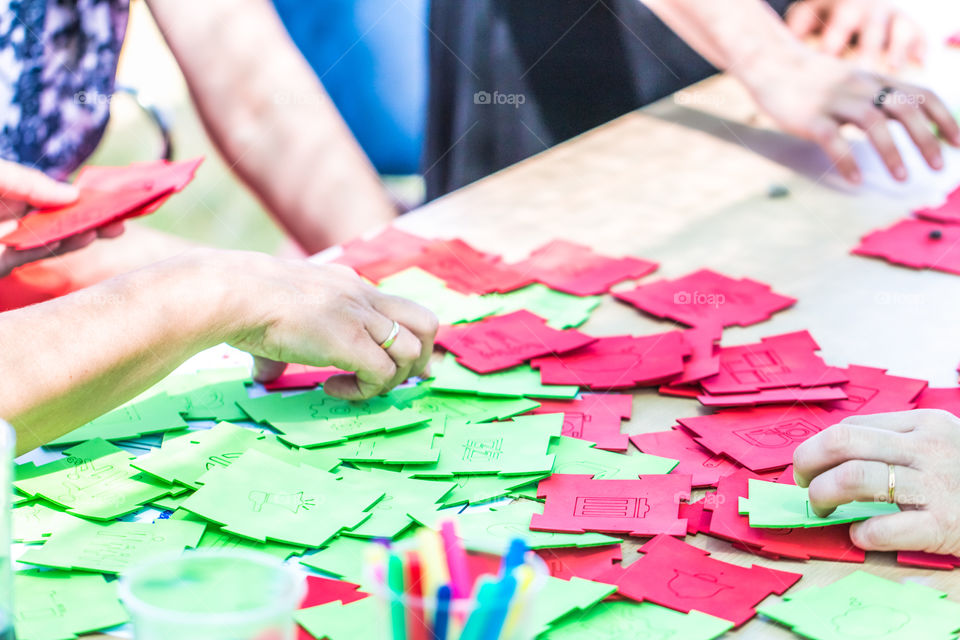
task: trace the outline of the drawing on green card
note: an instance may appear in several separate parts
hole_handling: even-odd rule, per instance
[[[533,493],[536,494],[536,482],[549,476],[549,473],[539,473],[510,476],[490,475],[463,475],[455,476],[452,480],[455,484],[452,490],[444,496],[440,505],[445,508],[467,504],[474,504],[492,501],[512,494],[515,490],[533,483]]]
[[[50,506],[40,501],[18,506],[12,510],[12,540],[16,542],[31,543],[42,542],[55,533],[60,533],[86,523],[87,521]]]
[[[540,403],[527,398],[515,398],[483,396],[442,392],[434,392],[429,381],[416,386],[394,391],[399,403],[420,413],[434,416],[439,415],[450,418],[457,418],[472,422],[485,422],[495,420],[504,420],[527,412],[539,407]]]
[[[72,573],[60,571],[30,570],[15,573],[13,579],[15,593],[13,617],[17,640],[72,640],[79,635],[112,627],[127,622],[128,616],[117,598],[116,583],[107,583],[101,575]]]
[[[810,505],[807,489],[790,484],[776,483],[750,478],[748,484],[748,497],[740,497],[738,502],[739,512],[749,516],[750,527],[788,528],[828,526],[862,520],[878,515],[897,513],[901,509],[895,504],[880,502],[854,502],[841,505],[832,513],[825,517],[817,516]]]

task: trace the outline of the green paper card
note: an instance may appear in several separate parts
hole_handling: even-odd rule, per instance
[[[178,401],[162,393],[143,400],[129,403],[102,416],[48,443],[45,447],[54,447],[79,443],[96,438],[112,441],[138,438],[144,435],[162,432],[186,429],[188,425],[180,414]]]
[[[410,527],[414,522],[408,514],[409,511],[423,512],[441,507],[437,503],[455,486],[450,482],[435,482],[410,478],[400,473],[378,470],[361,471],[343,468],[340,472],[343,493],[349,494],[358,490],[371,493],[379,492],[383,494],[382,498],[369,508],[370,517],[359,526],[343,534],[352,537],[393,539]]]
[[[13,542],[33,543],[42,542],[52,535],[70,530],[89,522],[60,510],[51,507],[41,501],[37,501],[17,507],[12,510],[12,538]]]
[[[639,474],[667,474],[678,464],[677,460],[632,451],[629,455],[598,449],[589,441],[563,436],[559,436],[552,441],[549,451],[556,457],[552,473],[593,475],[595,479],[636,479]]]
[[[190,375],[174,375],[164,380],[158,385],[180,404],[180,411],[188,420],[247,420],[246,414],[236,404],[249,398],[245,382],[249,377],[249,372],[242,368],[202,370]]]
[[[192,492],[188,492],[176,497],[168,496],[160,498],[151,502],[150,505],[158,509],[163,510],[175,511],[181,507],[183,503],[188,499]]]
[[[768,601],[757,608],[758,612],[791,628],[795,633],[817,640],[846,640],[850,638],[882,638],[886,640],[946,640],[954,638],[960,625],[960,604],[946,600],[946,594],[914,582],[896,583],[859,570],[829,585],[811,588],[779,600]]]
[[[442,499],[441,505],[445,508],[467,504],[473,504],[487,502],[511,495],[516,489],[532,484],[535,496],[538,481],[549,476],[549,473],[541,473],[512,476],[488,475],[462,475],[452,478],[455,485],[452,490]]]
[[[533,284],[504,294],[493,294],[485,297],[494,300],[502,307],[497,311],[498,315],[505,315],[520,310],[526,310],[546,320],[551,327],[561,329],[577,327],[583,324],[600,303],[601,296],[591,296],[581,297],[554,290],[541,284]]]
[[[867,519],[874,516],[895,513],[901,511],[896,504],[877,502],[855,502],[839,506],[832,514],[823,518],[816,515],[809,504],[808,489],[793,485],[750,479],[748,486],[749,498],[739,497],[739,512],[743,515],[749,515],[750,527],[767,528],[817,527],[847,523]]]
[[[545,635],[541,636],[542,640],[622,640],[630,638],[658,639],[711,640],[722,635],[733,626],[731,622],[693,610],[688,613],[682,613],[648,602],[611,601],[598,603],[586,611],[580,611],[556,621]]]
[[[548,576],[542,588],[533,600],[528,622],[531,637],[536,637],[549,630],[551,623],[559,618],[589,609],[617,590],[616,586],[574,577],[568,581]]]
[[[14,574],[14,623],[17,640],[72,640],[79,635],[113,627],[128,622],[128,615],[117,598],[116,583],[107,583],[100,574],[78,574],[59,571],[46,571],[28,570]]]
[[[208,473],[199,480],[204,484],[183,504],[183,508],[203,518],[222,525],[225,532],[263,542],[270,540],[308,547],[318,548],[345,529],[355,528],[369,517],[368,508],[383,496],[383,492],[358,490],[345,493],[337,476],[306,465],[291,465],[255,450],[249,450],[229,466]]]
[[[561,399],[574,399],[580,388],[573,385],[541,385],[539,372],[525,364],[509,369],[483,375],[478,374],[457,363],[453,354],[446,354],[443,360],[432,365],[434,379],[431,385],[435,391],[505,397],[527,397]]]
[[[66,451],[67,457],[37,467],[36,471],[43,474],[15,481],[15,487],[32,496],[39,496],[66,508],[71,513],[89,518],[105,520],[116,518],[136,510],[146,503],[176,491],[175,488],[150,478],[131,465],[132,456],[125,451],[101,439],[93,439]]]
[[[197,546],[198,549],[241,550],[265,553],[284,560],[301,554],[305,551],[305,547],[284,544],[273,542],[258,542],[228,534],[212,526],[208,526]]]
[[[385,624],[385,607],[372,596],[345,605],[338,601],[299,610],[294,615],[296,622],[316,638],[328,640],[370,640],[389,637]]]
[[[435,440],[434,446],[440,449],[440,457],[435,465],[405,467],[404,471],[416,477],[452,477],[456,475],[495,474],[504,475],[525,475],[539,473],[551,473],[555,457],[547,453],[551,438],[560,434],[563,426],[563,414],[542,414],[527,416],[520,416],[509,422],[477,423],[449,421],[446,426],[444,436]]]
[[[118,521],[105,524],[86,523],[82,526],[55,534],[42,546],[29,548],[18,560],[23,563],[69,570],[81,570],[112,574],[120,573],[132,565],[157,555],[196,547],[205,529],[204,523],[166,519],[152,523]]]
[[[364,579],[365,556],[370,545],[375,543],[365,539],[339,536],[329,542],[325,547],[315,552],[300,558],[300,563],[317,571],[358,584]]]
[[[543,504],[519,499],[513,502],[504,502],[491,509],[476,508],[457,513],[455,509],[438,513],[432,512],[411,514],[419,523],[437,529],[443,520],[447,519],[456,521],[457,532],[467,548],[474,551],[498,554],[504,554],[512,538],[522,538],[531,549],[598,546],[622,543],[621,539],[597,533],[573,534],[530,530],[529,525],[534,514],[543,514]]]
[[[414,300],[433,311],[437,316],[441,324],[453,324],[476,321],[498,312],[500,300],[486,296],[467,295],[448,288],[443,280],[416,267],[412,267],[382,279],[377,286],[381,291],[388,294]]]
[[[350,440],[344,443],[318,449],[303,450],[303,461],[314,466],[319,466],[308,459],[310,454],[321,454],[336,461],[378,463],[390,465],[414,464],[415,465],[437,463],[441,451],[433,447],[435,438],[442,435],[444,431],[445,420],[444,416],[438,416],[429,422],[406,429]]]
[[[541,405],[534,400],[523,398],[507,398],[433,392],[431,382],[426,382],[417,386],[393,391],[399,403],[422,414],[460,419],[470,422],[485,422],[495,420],[502,420],[534,410]]]

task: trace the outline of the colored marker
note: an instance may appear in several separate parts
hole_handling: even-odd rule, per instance
[[[515,576],[517,581],[516,592],[504,625],[503,633],[506,637],[510,637],[521,622],[525,613],[525,609],[528,604],[528,599],[527,595],[535,579],[535,572],[528,564],[517,568],[515,572]]]
[[[497,585],[496,593],[485,618],[483,640],[498,640],[505,623],[512,599],[516,590],[517,584],[516,578],[510,573],[503,577]]]
[[[405,593],[408,611],[408,640],[429,640],[429,632],[426,621],[427,613],[423,606],[422,575],[421,562],[418,554],[414,551],[408,551],[406,555],[407,578],[405,583],[406,589]]]
[[[454,599],[470,597],[470,579],[465,552],[458,538],[452,521],[446,520],[441,525],[440,534],[443,542],[450,578],[450,583]]]
[[[441,586],[449,583],[450,579],[445,556],[441,540],[437,532],[424,528],[417,531],[417,540],[422,566],[422,577],[424,581],[423,593],[428,594],[436,593]]]
[[[476,596],[476,604],[464,627],[459,640],[493,640],[484,635],[487,619],[491,610],[497,604],[498,584],[488,579],[481,579]]]
[[[509,575],[514,569],[524,564],[524,559],[528,549],[527,545],[522,539],[514,538],[510,543],[507,554],[503,557],[501,572],[501,576]]]
[[[450,610],[452,594],[451,589],[449,585],[443,585],[438,589],[436,597],[437,602],[432,640],[447,640],[448,631],[450,619]]]
[[[391,629],[393,640],[406,640],[405,610],[403,600],[404,588],[403,563],[400,557],[392,553],[389,557],[387,572],[387,585],[389,590]]]

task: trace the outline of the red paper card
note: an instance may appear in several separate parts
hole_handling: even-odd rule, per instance
[[[726,327],[734,325],[746,326],[766,320],[774,313],[795,304],[795,299],[774,293],[768,285],[745,278],[738,280],[704,269],[675,280],[664,280],[638,287],[631,291],[614,293],[615,297],[657,317],[668,318],[693,327],[716,324]]]
[[[306,575],[307,593],[298,609],[304,609],[336,601],[346,604],[366,598],[369,594],[358,590],[361,586],[342,580],[310,575]]]
[[[943,224],[920,219],[905,219],[886,229],[875,231],[863,237],[860,245],[853,250],[853,254],[882,258],[892,263],[920,269],[927,268],[956,274],[960,274],[960,225]]]
[[[722,453],[753,471],[763,471],[780,469],[792,463],[793,453],[798,445],[813,435],[838,422],[842,416],[815,406],[796,405],[787,407],[774,406],[725,410],[711,415],[677,419],[679,423],[699,437],[695,440],[714,453]]]
[[[960,223],[960,186],[947,195],[945,202],[935,207],[923,208],[913,212],[917,217],[936,222],[949,223]]]
[[[684,359],[690,352],[690,348],[685,341],[682,332],[676,331],[650,336],[619,336],[599,338],[587,347],[563,355],[533,359],[531,366],[540,370],[543,384],[571,384],[596,389],[622,389],[642,385],[658,385],[681,374],[684,369]]]
[[[350,241],[342,246],[342,254],[332,262],[352,267],[373,281],[378,281],[394,272],[392,270],[381,274],[371,267],[366,267],[375,263],[387,263],[392,260],[409,258],[425,250],[433,241],[405,232],[390,225],[374,237]]]
[[[851,414],[868,414],[915,409],[918,396],[926,389],[928,383],[923,380],[888,375],[884,369],[851,365],[843,370],[850,381],[839,386],[847,395],[847,399],[829,402],[822,405],[825,409]]]
[[[721,366],[719,374],[699,381],[705,392],[712,395],[723,394],[746,393],[769,389],[800,386],[807,387],[838,384],[848,381],[842,369],[827,366],[816,353],[820,348],[806,330],[764,338],[760,343],[721,348],[720,357]]]
[[[563,412],[565,417],[562,435],[590,441],[596,443],[596,448],[612,451],[626,451],[628,447],[628,436],[620,432],[621,421],[630,418],[632,411],[633,396],[626,394],[582,394],[580,398],[571,401],[555,400],[540,400],[541,406],[529,413],[534,414]]]
[[[917,551],[899,551],[897,555],[897,562],[904,565],[939,570],[951,570],[960,566],[960,556],[941,554],[936,554]]]
[[[679,464],[674,468],[673,473],[690,475],[693,487],[715,486],[719,479],[735,472],[742,467],[722,455],[714,454],[700,445],[690,436],[680,430],[674,429],[668,431],[639,434],[630,436],[630,440],[641,452],[679,460]]]
[[[859,563],[865,561],[865,551],[854,546],[849,537],[849,524],[826,527],[783,529],[761,528],[750,528],[748,517],[740,515],[738,509],[738,498],[748,496],[748,479],[761,477],[746,470],[741,470],[720,479],[716,493],[708,494],[704,500],[704,509],[711,514],[709,525],[703,528],[703,532],[727,540],[747,545],[748,549],[759,551],[766,555],[802,560],[817,559]],[[778,482],[792,484],[792,472],[784,472]]]
[[[727,394],[718,395],[706,394],[701,394],[696,397],[704,406],[713,407],[724,407],[753,406],[775,404],[812,403],[846,399],[847,395],[840,386],[816,386],[807,388],[799,387],[788,387],[780,389],[770,389],[749,393]]]
[[[942,409],[960,417],[960,388],[927,388],[917,397],[916,408],[925,408]]]
[[[657,269],[657,263],[632,257],[612,258],[595,253],[590,247],[563,240],[555,240],[532,252],[528,260],[512,265],[515,269],[556,290],[579,296],[596,295],[606,293],[611,286],[625,280],[641,278]]]
[[[80,233],[98,228],[115,221],[152,212],[159,206],[158,200],[184,187],[192,178],[203,158],[177,163],[161,161],[131,165],[127,167],[87,167],[77,176],[76,185],[80,190],[80,198],[74,203],[61,207],[43,209],[32,212],[21,218],[16,229],[0,239],[0,243],[22,250],[35,248],[54,243]]]
[[[684,365],[683,375],[671,382],[671,385],[685,385],[717,374],[720,369],[720,348],[719,343],[723,330],[721,326],[707,324],[700,327],[696,327],[683,332],[684,339],[690,347],[691,352]]]
[[[639,476],[636,480],[593,479],[590,475],[570,474],[554,474],[539,483],[538,496],[546,499],[542,514],[533,514],[530,526],[530,530],[581,533],[589,531],[635,535],[653,535],[658,534],[685,535],[687,523],[678,517],[678,504],[690,498],[690,476],[672,474]]]
[[[269,391],[277,391],[295,389],[307,389],[315,387],[326,382],[330,376],[347,373],[335,367],[315,367],[298,364],[288,364],[283,374],[271,382],[264,383],[264,388]]]
[[[663,385],[658,388],[658,392],[663,395],[677,397],[697,399],[702,392],[702,389],[697,384],[689,385],[676,385],[672,384]]]
[[[712,513],[704,509],[704,498],[692,503],[681,503],[679,510],[679,516],[683,519],[687,519],[687,535],[695,535],[709,530],[709,525]]]
[[[519,365],[534,357],[555,353],[562,353],[580,348],[595,341],[596,339],[572,329],[560,330],[549,327],[545,320],[525,310],[521,310],[507,315],[489,317],[473,323],[442,327],[436,338],[436,344],[455,354],[459,363],[479,373],[489,373]]]
[[[640,602],[647,601],[685,613],[695,610],[728,620],[739,626],[756,614],[754,607],[771,594],[782,594],[801,578],[801,574],[780,571],[756,565],[747,568],[711,558],[708,552],[668,536],[659,535],[640,547],[643,557],[626,567],[616,566],[596,578],[601,582],[617,585],[619,594]]]
[[[591,580],[601,573],[609,570],[615,563],[619,563],[622,559],[622,552],[620,544],[595,547],[578,548],[574,547],[541,549],[536,552],[547,565],[552,577],[568,580],[574,577]]]
[[[948,46],[960,47],[960,31],[949,36],[946,42]]]

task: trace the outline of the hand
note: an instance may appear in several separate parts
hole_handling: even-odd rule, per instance
[[[945,139],[954,146],[960,146],[960,128],[944,104],[933,92],[881,75],[858,70],[848,63],[798,47],[764,56],[750,63],[731,68],[749,89],[760,106],[786,131],[819,144],[845,178],[854,183],[861,182],[861,175],[847,140],[841,134],[841,125],[850,124],[862,129],[895,179],[902,181],[908,177],[903,161],[890,133],[887,120],[897,120],[903,125],[931,168],[938,170],[944,167],[939,142],[930,125],[935,124]],[[873,102],[886,86],[893,89],[878,108]]]
[[[808,487],[811,506],[821,516],[831,513],[837,506],[853,501],[887,501],[889,482],[888,465],[893,465],[895,482],[894,500],[904,509],[899,513],[874,517],[851,526],[851,540],[859,547],[870,550],[915,550],[945,554],[960,554],[960,445],[960,420],[948,412],[930,409],[850,417],[805,441],[796,450],[794,456],[794,474],[798,485]]]
[[[791,5],[786,15],[787,25],[797,37],[819,36],[821,50],[829,55],[838,56],[850,50],[863,55],[869,60],[883,63],[893,71],[900,70],[908,61],[922,63],[926,52],[926,37],[919,25],[892,5],[881,0],[802,0]]]
[[[384,294],[361,279],[352,269],[339,265],[319,265],[304,261],[281,260],[258,254],[239,254],[244,256],[240,265],[222,274],[237,284],[231,296],[239,302],[239,310],[234,314],[241,322],[230,343],[259,357],[254,378],[267,382],[281,374],[284,368],[268,361],[291,362],[317,366],[332,365],[355,374],[333,376],[324,383],[324,390],[331,396],[354,400],[373,397],[424,371],[432,352],[438,321],[433,313],[411,301]],[[386,349],[380,346],[390,334],[394,320],[401,326],[393,345]]]
[[[31,208],[67,205],[77,200],[79,192],[75,186],[57,181],[36,170],[12,162],[0,160],[0,236],[16,228],[14,221],[27,213]],[[94,231],[85,232],[59,242],[34,249],[19,251],[0,245],[0,277],[5,276],[15,268],[34,261],[83,248],[99,237],[110,238],[119,236],[123,231],[123,223],[117,222]]]

